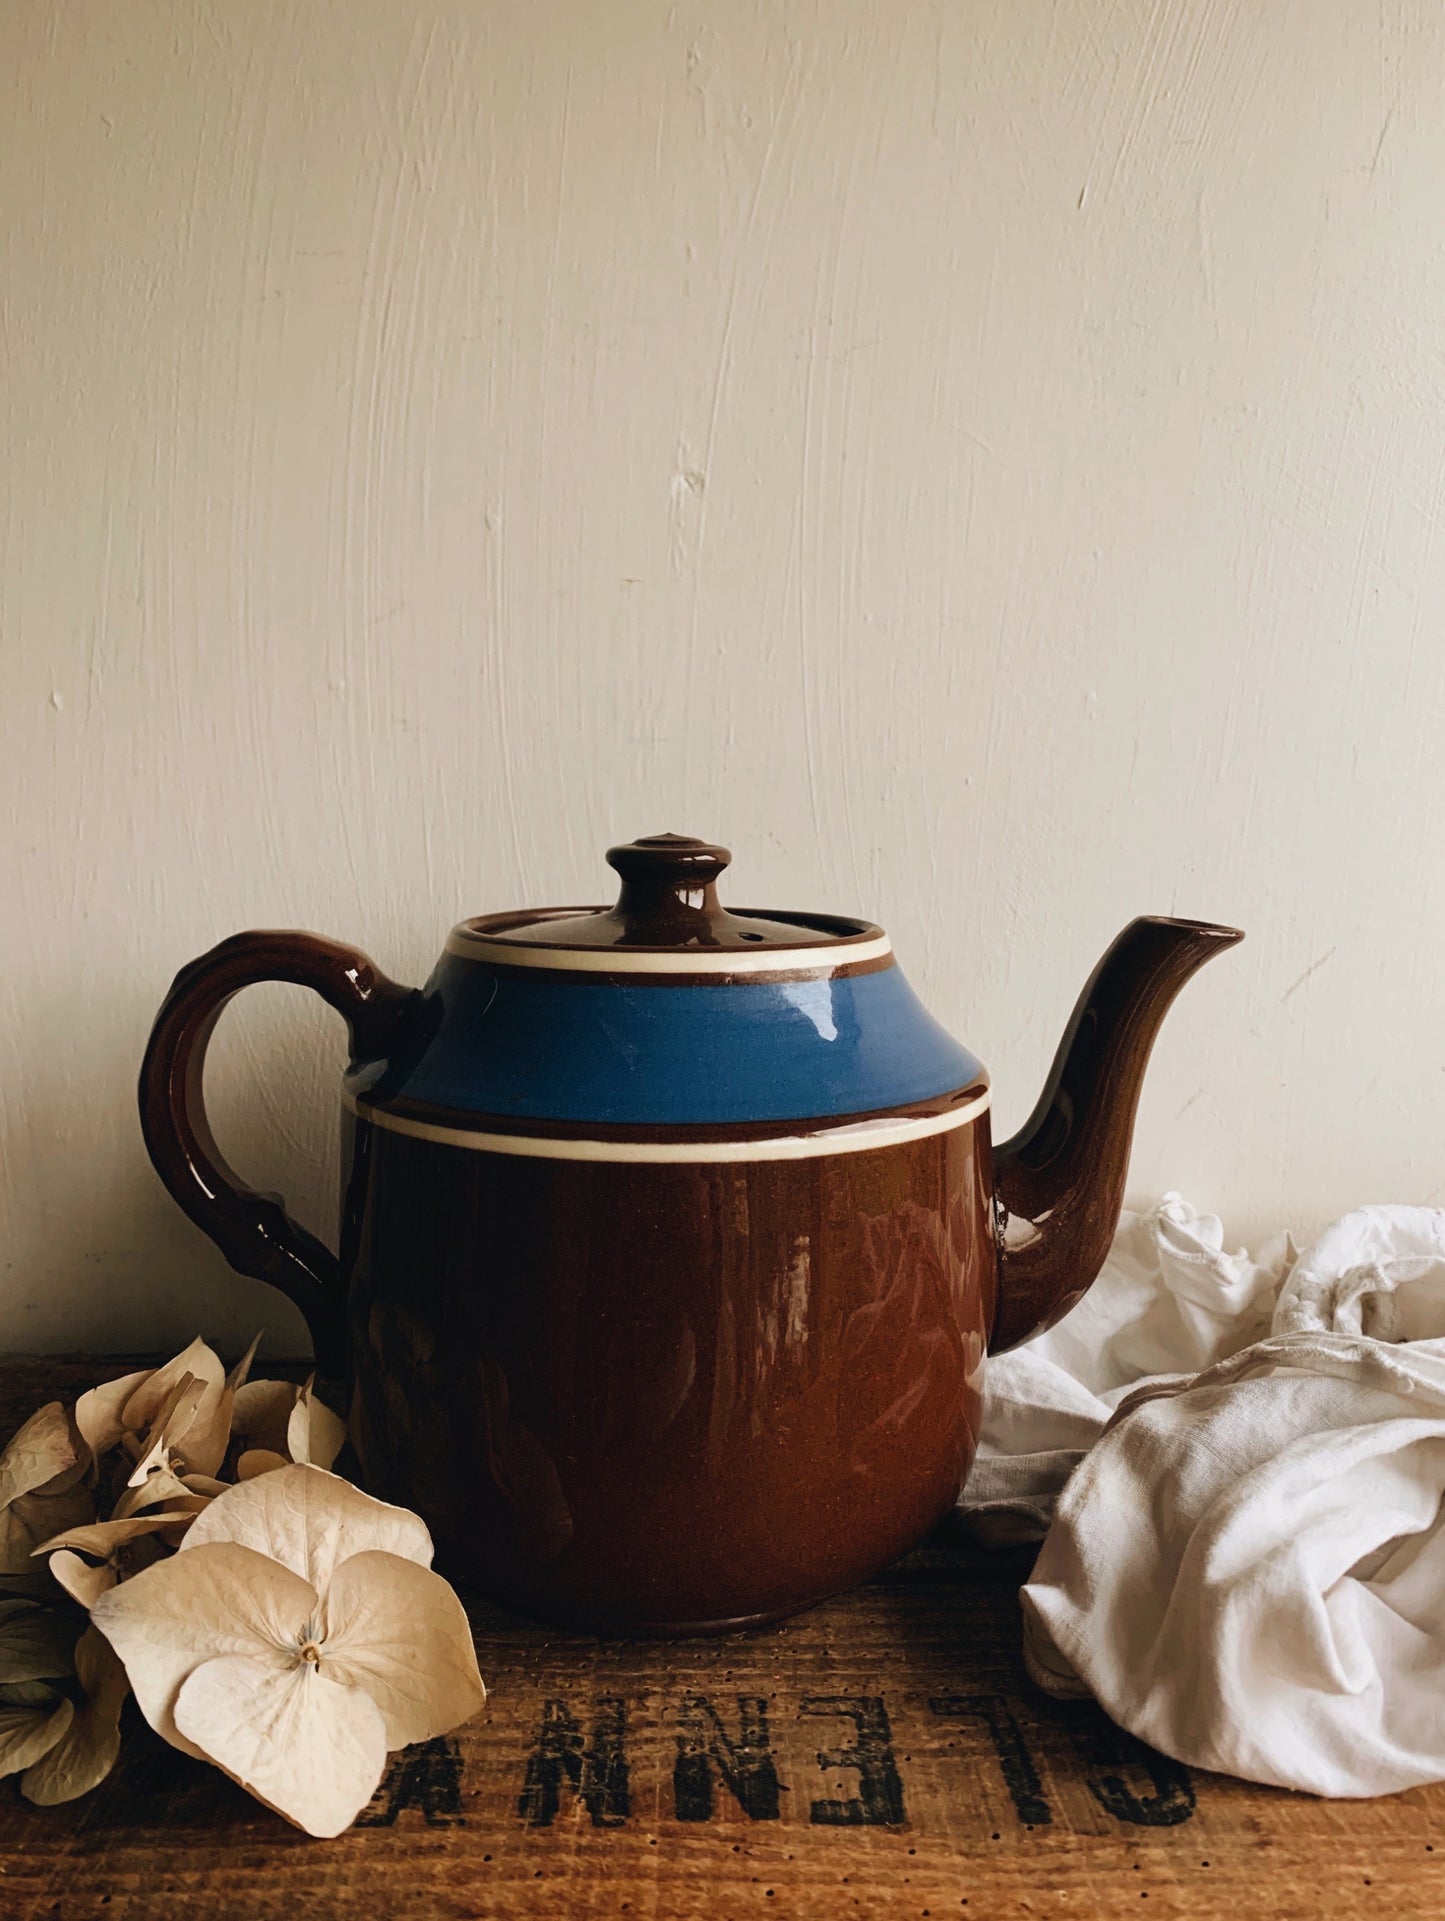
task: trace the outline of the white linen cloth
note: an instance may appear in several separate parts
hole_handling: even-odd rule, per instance
[[[1319,1794],[1362,1797],[1445,1777],[1445,1210],[1372,1206],[1343,1217],[1301,1258],[1282,1235],[1255,1257],[1224,1252],[1221,1226],[1172,1194],[1152,1213],[1127,1216],[1101,1279],[1063,1324],[988,1365],[981,1457],[960,1504],[970,1526],[986,1538],[1048,1534],[1023,1595],[1028,1666],[1042,1686],[1061,1693],[1091,1692],[1120,1724],[1179,1761]]]

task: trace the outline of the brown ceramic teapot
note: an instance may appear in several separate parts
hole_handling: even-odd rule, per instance
[[[149,1152],[172,1194],[239,1270],[280,1287],[306,1314],[321,1368],[345,1379],[351,1434],[370,1488],[418,1509],[434,1532],[440,1565],[526,1612],[601,1631],[691,1634],[782,1616],[863,1579],[918,1541],[953,1505],[976,1445],[983,1360],[1064,1313],[1099,1271],[1119,1212],[1139,1085],[1158,1025],[1179,987],[1238,931],[1176,919],[1136,919],[1110,949],[1083,990],[1036,1110],[1017,1136],[993,1148],[985,1069],[919,1005],[878,925],[814,913],[725,911],[715,893],[727,850],[665,834],[609,851],[622,884],[615,906],[501,913],[461,923],[424,989],[391,983],[359,952],[306,933],[244,932],[182,969],[157,1019],[141,1075],[141,1111]],[[240,987],[268,979],[310,985],[347,1020],[340,1259],[225,1167],[201,1101],[202,1058],[219,1011]]]

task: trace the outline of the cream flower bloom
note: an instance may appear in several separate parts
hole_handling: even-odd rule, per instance
[[[175,1747],[215,1763],[263,1802],[312,1835],[335,1836],[353,1821],[379,1784],[389,1750],[437,1736],[473,1715],[486,1699],[465,1615],[450,1587],[430,1569],[432,1542],[422,1522],[409,1511],[378,1502],[322,1468],[290,1464],[219,1494],[192,1523],[178,1552],[95,1598],[90,1617],[119,1654],[140,1707],[153,1728]]]

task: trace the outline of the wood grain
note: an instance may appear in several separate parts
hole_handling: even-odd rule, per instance
[[[588,1921],[598,1918],[831,1921],[860,1916],[1113,1917],[1435,1917],[1445,1914],[1445,1786],[1363,1804],[1318,1801],[1181,1769],[1123,1735],[1092,1707],[1054,1704],[1031,1687],[1019,1661],[1018,1558],[980,1558],[944,1543],[917,1553],[883,1579],[783,1626],[708,1643],[612,1644],[537,1630],[482,1604],[472,1610],[480,1661],[493,1692],[487,1713],[453,1736],[398,1756],[361,1824],[336,1842],[308,1841],[209,1769],[167,1749],[131,1712],[119,1771],[89,1799],[54,1812],[29,1808],[10,1781],[0,1784],[0,1917],[291,1921],[345,1915]],[[0,1433],[48,1394],[69,1394],[121,1365],[23,1363],[0,1371]]]

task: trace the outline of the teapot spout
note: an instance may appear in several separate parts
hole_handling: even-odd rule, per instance
[[[1066,1028],[1040,1099],[1024,1128],[993,1151],[999,1253],[999,1291],[989,1351],[1006,1349],[1059,1319],[1082,1296],[1104,1263],[1121,1212],[1135,1117],[1145,1068],[1163,1018],[1184,982],[1211,957],[1244,938],[1238,929],[1177,919],[1145,917],[1134,920],[1111,945],[1086,985]]]

